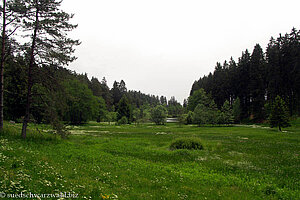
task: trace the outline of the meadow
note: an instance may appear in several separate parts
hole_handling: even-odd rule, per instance
[[[130,200],[149,199],[192,199],[300,199],[300,158],[300,119],[292,121],[292,127],[286,128],[284,132],[258,125],[210,126],[201,127],[171,123],[159,126],[152,124],[127,125],[117,126],[112,124],[91,122],[81,126],[69,126],[71,134],[68,139],[64,140],[49,134],[49,126],[30,124],[28,137],[26,141],[20,139],[21,124],[15,124],[5,123],[5,130],[0,135],[0,191],[2,195],[26,193],[39,194],[56,194],[62,193],[78,194],[78,199],[126,199]],[[202,142],[204,150],[170,150],[169,146],[173,140],[179,138],[199,138]],[[60,199],[55,196],[47,199]]]

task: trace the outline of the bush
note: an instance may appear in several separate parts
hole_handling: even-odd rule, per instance
[[[123,116],[119,121],[118,119],[118,125],[127,124],[128,124],[128,120],[127,117]]]
[[[199,150],[201,150],[203,149],[203,145],[201,144],[201,140],[197,138],[180,138],[175,140],[171,143],[170,148],[171,150],[180,149]]]

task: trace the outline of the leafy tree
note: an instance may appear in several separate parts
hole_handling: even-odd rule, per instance
[[[182,114],[178,116],[178,123],[180,127],[184,124],[187,124],[187,114]]]
[[[66,99],[67,108],[64,114],[64,120],[73,124],[80,124],[96,118],[99,116],[99,103],[97,97],[93,96],[92,92],[88,87],[87,85],[82,83],[77,80],[69,80],[64,82],[65,93],[67,100]]]
[[[279,131],[281,131],[281,127],[282,128],[290,126],[289,122],[288,111],[288,110],[284,101],[280,96],[277,96],[271,108],[270,119],[269,117],[271,129],[272,128],[274,127],[278,127]]]
[[[195,109],[194,111],[193,118],[193,123],[198,124],[199,127],[202,123],[202,125],[207,123],[208,115],[207,108],[202,104],[198,104]]]
[[[27,36],[32,40],[24,46],[28,53],[27,92],[27,99],[25,115],[22,130],[22,138],[26,139],[26,133],[27,125],[30,119],[30,109],[32,101],[33,72],[34,67],[50,64],[65,65],[77,58],[71,55],[74,52],[73,45],[79,45],[79,41],[68,38],[66,32],[70,31],[77,27],[77,25],[73,25],[68,22],[73,16],[59,9],[62,1],[50,0],[24,0],[27,11],[22,24],[22,27]]]
[[[166,110],[162,105],[160,105],[156,106],[156,107],[152,109],[151,114],[151,119],[154,123],[158,125],[161,124],[165,124],[166,118],[167,117]]]
[[[193,122],[193,120],[194,116],[193,118],[194,113],[191,111],[189,111],[186,118],[186,123],[188,124],[192,124]]]
[[[117,121],[117,113],[115,112],[108,112],[106,116],[106,119],[109,123],[110,125],[110,122],[114,122]]]
[[[118,125],[128,124],[128,120],[126,116],[121,116],[123,117],[119,120],[118,121]]]
[[[132,122],[132,110],[130,105],[126,96],[123,96],[119,102],[118,104],[117,113],[117,121],[119,121],[124,115],[127,119],[129,124],[130,123]]]

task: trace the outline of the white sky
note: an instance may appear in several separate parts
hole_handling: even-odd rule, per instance
[[[253,0],[249,1],[239,0],[128,0],[64,0],[62,9],[67,12],[76,14],[71,23],[79,24],[78,28],[69,34],[72,38],[81,40],[82,44],[78,46],[75,55],[79,58],[67,67],[79,73],[87,73],[90,77],[94,76],[101,80],[104,75],[111,87],[115,79],[119,82],[122,78],[126,83],[127,89],[140,91],[144,93],[170,97],[174,96],[181,102],[188,97],[191,87],[194,81],[214,70],[216,62],[223,62],[232,56],[236,62],[247,47],[251,53],[256,43],[260,44],[264,50],[271,36],[276,38],[281,33],[290,32],[293,27],[300,29],[300,0]]]

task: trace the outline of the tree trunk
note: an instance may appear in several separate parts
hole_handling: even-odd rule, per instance
[[[32,101],[32,96],[31,92],[33,84],[32,75],[32,71],[35,63],[34,60],[34,54],[36,43],[37,33],[39,26],[39,11],[38,6],[37,4],[36,14],[34,34],[33,33],[32,44],[30,54],[30,59],[28,69],[28,75],[27,92],[27,96],[26,109],[23,123],[21,137],[24,139],[26,139],[26,132],[28,124],[30,120],[30,108]]]
[[[2,14],[3,18],[2,33],[2,38],[1,51],[0,76],[0,131],[4,130],[3,129],[3,119],[4,121],[3,111],[4,105],[3,107],[4,97],[4,79],[3,77],[5,57],[5,46],[6,28],[6,0],[3,0],[3,10]]]
[[[278,127],[280,132],[282,132],[280,124]]]

